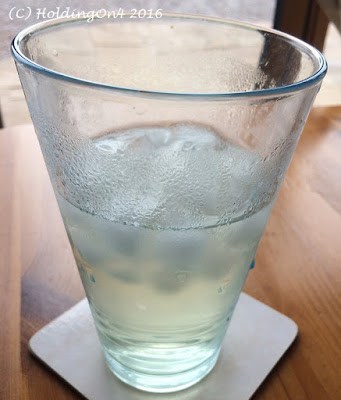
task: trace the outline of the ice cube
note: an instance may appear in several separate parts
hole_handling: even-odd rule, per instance
[[[176,268],[180,270],[191,268],[189,267],[196,268],[205,250],[207,240],[206,233],[200,230],[185,230],[171,231],[167,230],[158,232],[158,238],[156,252],[157,256],[167,265],[165,266],[172,269]]]
[[[263,165],[257,153],[236,146],[221,137],[208,127],[186,123],[179,123],[162,127],[158,126],[140,127],[114,133],[91,140],[69,165],[69,170],[63,178],[66,183],[63,187],[64,194],[74,205],[76,201],[81,209],[106,219],[131,225],[136,224],[157,228],[183,228],[208,226],[228,221],[245,214],[249,206],[263,197],[268,185],[259,185],[263,172]]]

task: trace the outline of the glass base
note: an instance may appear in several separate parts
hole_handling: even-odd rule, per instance
[[[212,370],[216,363],[219,355],[220,349],[218,349],[211,357],[194,368],[180,373],[164,375],[158,375],[146,374],[132,369],[120,363],[107,353],[105,353],[105,358],[110,369],[114,374],[117,377],[122,381],[129,385],[144,391],[159,393],[175,392],[189,387],[195,384],[204,378]]]

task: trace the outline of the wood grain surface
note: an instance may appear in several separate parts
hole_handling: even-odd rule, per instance
[[[256,267],[249,275],[245,289],[247,293],[294,319],[299,327],[299,337],[254,396],[252,400],[341,400],[341,158],[341,107],[314,109],[310,117],[290,167],[257,254]],[[33,357],[29,353],[27,345],[29,338],[44,325],[81,299],[84,294],[34,132],[29,125],[0,130],[0,353],[0,400],[7,400],[62,400],[83,398]]]

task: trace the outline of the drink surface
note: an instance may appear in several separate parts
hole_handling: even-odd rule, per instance
[[[137,128],[114,135],[101,136],[93,141],[94,152],[101,154],[93,157],[94,166],[87,160],[85,169],[98,169],[100,178],[95,186],[94,203],[87,201],[88,192],[78,202],[68,201],[59,192],[58,200],[77,263],[109,365],[115,370],[118,364],[138,374],[169,376],[188,371],[216,357],[269,214],[271,194],[264,192],[265,183],[256,179],[262,175],[260,157],[250,151],[225,142],[207,128],[182,125],[167,128]],[[107,184],[111,176],[112,186]]]

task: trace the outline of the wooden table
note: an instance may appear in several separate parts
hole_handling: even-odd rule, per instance
[[[255,268],[249,275],[245,291],[295,320],[299,327],[299,337],[254,396],[253,400],[341,400],[341,353],[340,349],[341,331],[341,148],[341,107],[315,109],[312,113],[296,152],[259,249]],[[30,337],[43,326],[81,299],[84,294],[32,126],[20,126],[0,131],[0,318],[0,400],[30,399],[34,400],[81,399],[76,392],[29,354],[27,343]]]

